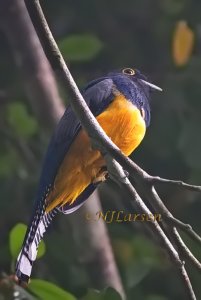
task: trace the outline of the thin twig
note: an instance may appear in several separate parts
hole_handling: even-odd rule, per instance
[[[75,111],[79,118],[81,122],[88,132],[88,133],[92,140],[92,144],[94,148],[98,148],[102,153],[108,153],[118,161],[122,165],[124,169],[128,170],[129,174],[136,179],[142,180],[148,184],[154,185],[156,183],[170,184],[182,187],[189,190],[201,191],[201,186],[191,185],[186,183],[182,181],[165,179],[157,176],[152,176],[142,169],[128,157],[125,157],[118,147],[111,141],[99,125],[95,118],[93,116],[89,109],[86,110],[85,102],[76,85],[75,82],[70,73],[59,49],[50,30],[38,0],[31,1],[26,1],[26,4],[29,9],[29,13],[35,20],[34,25],[40,38],[40,40],[43,45],[48,58],[53,68],[59,71],[61,79],[64,83],[64,87],[70,88],[66,90],[71,93],[71,96],[81,101],[75,101],[77,107]],[[72,107],[74,107],[74,103],[71,103]],[[97,136],[97,132],[99,133]]]
[[[174,242],[177,247],[180,254],[180,257],[185,260],[186,259],[190,261],[196,268],[200,273],[201,271],[201,264],[198,260],[192,253],[190,250],[183,241],[178,232],[176,228],[174,228],[176,227],[172,228],[171,236],[173,237]]]
[[[149,180],[152,185],[159,184],[168,184],[170,187],[170,185],[186,189],[187,190],[199,192],[201,192],[201,186],[194,185],[188,184],[180,180],[173,180],[162,178],[158,176],[151,176]]]
[[[157,193],[154,187],[155,186],[150,187],[146,186],[144,186],[144,191],[148,198],[148,200],[153,206],[156,211],[157,212],[162,214],[164,220],[166,220],[166,223],[173,227],[175,226],[179,228],[183,231],[187,233],[187,235],[200,244],[201,242],[201,237],[193,230],[191,225],[183,223],[183,222],[174,217],[164,204]]]
[[[188,287],[186,290],[188,295],[189,299],[196,300],[196,297],[192,286],[188,275],[185,269],[184,265],[184,263],[181,267],[179,274],[180,274],[181,278],[184,283],[185,288]]]
[[[163,231],[157,222],[152,219],[149,224],[155,234],[156,234],[160,244],[168,253],[172,262],[176,265],[183,283],[186,291],[188,295],[190,300],[197,300],[194,292],[188,275],[186,271],[184,266],[184,262],[181,261],[179,256],[177,252]],[[150,215],[151,211],[147,208],[143,201],[135,189],[131,184],[129,180],[125,177],[125,173],[119,163],[113,159],[108,155],[105,156],[106,160],[108,169],[110,176],[118,182],[125,188],[129,195],[132,200],[136,200],[133,202],[136,207],[137,211]]]
[[[144,203],[133,186],[131,184],[129,180],[125,175],[125,174],[121,166],[118,162],[108,155],[106,155],[105,158],[110,176],[112,176],[113,179],[119,183],[127,190],[136,208],[139,213],[143,213],[147,215],[151,215],[151,212]],[[158,237],[162,243],[164,247],[168,251],[170,255],[176,263],[180,266],[181,262],[180,261],[177,253],[157,222],[151,219],[149,224],[151,225],[155,232],[155,233],[158,232],[157,238]],[[135,201],[133,201],[134,198]]]
[[[173,225],[179,228],[183,231],[187,233],[187,235],[189,235],[193,240],[197,242],[201,245],[201,237],[193,230],[191,225],[189,224],[184,223],[176,218],[172,216],[173,217],[168,217],[168,222],[169,222]]]
[[[152,187],[150,191],[145,189],[145,194],[147,195],[149,202],[151,205],[155,210],[155,212],[162,214],[162,224],[166,227],[169,234],[169,237],[174,243],[177,247],[178,248],[179,256],[188,259],[196,269],[201,270],[201,265],[200,263],[190,250],[185,244],[179,234],[177,230],[174,226],[175,226],[175,222],[169,222],[169,220],[176,220],[169,211],[164,204],[157,193],[154,187]],[[179,227],[180,223],[179,219],[176,225]]]
[[[0,0],[0,26],[9,42],[12,51],[14,55],[15,61],[23,76],[23,88],[25,85],[27,97],[30,101],[34,109],[36,115],[40,121],[41,129],[48,128],[48,131],[55,127],[62,115],[65,109],[63,102],[59,95],[58,90],[53,72],[41,46],[41,44],[35,31],[25,4],[23,0]],[[86,202],[80,209],[78,213],[73,215],[73,218],[66,218],[65,220],[73,229],[73,237],[78,236],[83,238],[90,237],[90,243],[88,243],[87,250],[90,255],[90,260],[86,266],[86,270],[90,278],[93,278],[92,284],[94,288],[101,289],[106,286],[110,286],[114,288],[124,297],[125,293],[123,287],[112,249],[105,222],[102,220],[94,223],[88,222],[84,222],[81,227],[77,226],[81,218],[80,217],[84,211],[95,211],[99,205],[99,198],[97,194],[93,194],[93,201],[90,203]],[[80,255],[83,254],[86,242],[81,244],[81,239],[74,239],[76,249],[78,249]],[[97,242],[97,237],[101,237],[101,239]],[[102,250],[104,245],[105,252]],[[29,0],[29,4],[33,1]],[[79,261],[79,254],[77,258]]]
[[[43,43],[45,43],[50,51],[49,56],[53,57],[58,69],[59,69],[61,78],[71,97],[70,97],[69,101],[72,107],[84,128],[85,128],[91,139],[93,146],[101,151],[103,155],[108,154],[110,155],[113,166],[113,171],[115,168],[115,172],[111,172],[111,162],[107,164],[110,171],[110,175],[114,177],[119,172],[123,172],[117,166],[117,162],[126,170],[127,170],[137,183],[138,188],[146,189],[147,197],[151,197],[150,201],[154,199],[156,205],[165,215],[171,217],[170,213],[164,205],[157,194],[153,189],[153,183],[151,183],[151,176],[144,171],[127,157],[125,157],[119,149],[112,142],[99,125],[98,123],[87,106],[74,81],[68,69],[56,43],[48,26],[38,0],[34,0],[33,3],[35,12],[38,16],[38,30],[43,33]],[[173,263],[176,264],[180,272],[181,277],[190,299],[195,300],[196,298],[191,285],[189,278],[177,252],[172,245],[169,240],[160,227],[156,222],[150,223],[152,228],[159,239],[163,244],[166,250],[169,254]],[[133,187],[125,177],[125,174],[124,177],[120,176],[117,180],[126,187],[133,199],[135,199],[135,203],[142,212],[148,213],[150,212],[142,200]],[[186,188],[190,186],[185,184],[179,184]]]

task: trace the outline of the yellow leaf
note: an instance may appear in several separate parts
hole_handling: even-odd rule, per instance
[[[173,50],[172,48],[173,53],[173,57],[174,63],[178,66],[182,66],[186,64],[190,58],[190,57],[192,53],[194,42],[194,34],[192,30],[190,29],[185,21],[179,21],[176,26],[175,30],[173,34]]]

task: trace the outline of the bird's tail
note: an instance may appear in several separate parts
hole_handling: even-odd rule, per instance
[[[44,206],[42,210],[40,207],[36,210],[36,213],[32,219],[31,223],[27,230],[21,251],[18,257],[16,267],[16,277],[17,275],[19,281],[22,282],[28,282],[31,274],[32,268],[33,263],[36,258],[39,244],[47,228],[51,222],[53,218],[57,213],[60,209],[56,208],[51,211],[47,213],[45,211]]]

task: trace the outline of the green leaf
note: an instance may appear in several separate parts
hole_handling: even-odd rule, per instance
[[[37,259],[41,258],[45,253],[46,249],[46,246],[43,240],[40,242],[38,249],[37,258]]]
[[[101,50],[103,46],[102,42],[96,37],[92,35],[87,34],[77,35],[79,34],[75,35],[72,35],[66,38],[65,38],[59,42],[59,47],[65,58],[71,61],[88,61],[93,59]]]
[[[6,149],[4,152],[0,152],[0,177],[7,177],[11,175],[15,170],[17,166],[17,164],[18,158],[14,149],[8,148],[10,149]]]
[[[23,241],[27,228],[27,227],[25,224],[19,223],[13,227],[10,232],[9,239],[9,246],[12,258],[15,259],[18,257]],[[45,244],[42,240],[41,242],[38,250],[37,258],[39,258],[43,256],[45,252]]]
[[[38,125],[35,119],[30,115],[29,115],[25,105],[19,102],[14,102],[10,104],[9,104],[7,108],[7,119],[9,123],[15,132],[19,135],[23,137],[29,137],[33,135],[37,132],[38,126]]]
[[[64,300],[76,300],[76,298],[71,294],[54,284],[43,280],[36,279],[32,279],[28,287],[30,291],[40,298],[42,300],[57,300],[55,299]]]

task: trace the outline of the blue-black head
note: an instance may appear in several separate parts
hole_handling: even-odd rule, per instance
[[[112,78],[116,90],[124,95],[128,101],[131,101],[140,111],[145,121],[147,127],[150,123],[150,106],[149,102],[150,98],[150,91],[153,90],[157,90],[162,91],[162,89],[155,85],[147,81],[147,79],[139,70],[131,68],[123,68],[123,69],[109,73],[108,77]]]

